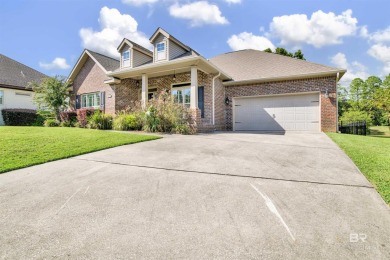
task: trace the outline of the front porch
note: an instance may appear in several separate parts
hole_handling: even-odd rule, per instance
[[[218,109],[218,115],[216,115],[216,106],[224,106],[224,99],[221,81],[216,77],[219,73],[214,73],[208,72],[196,65],[191,65],[186,67],[178,66],[165,71],[161,71],[155,70],[148,73],[142,73],[147,71],[142,71],[135,73],[130,70],[127,74],[123,74],[114,86],[115,90],[115,110],[119,111],[127,109],[133,104],[138,102],[144,107],[148,105],[148,100],[154,97],[165,90],[172,95],[174,100],[190,108],[193,119],[197,126],[198,131],[202,132],[218,130],[224,130],[224,117],[221,113],[221,109]],[[216,100],[216,94],[219,94]]]

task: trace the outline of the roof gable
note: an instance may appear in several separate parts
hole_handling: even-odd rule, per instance
[[[150,38],[150,42],[153,43],[158,36],[159,35],[161,34],[168,39],[174,42],[181,47],[187,51],[190,51],[191,49],[190,47],[184,44],[160,27],[159,27],[153,34]]]
[[[29,83],[33,81],[40,82],[44,78],[49,77],[42,73],[8,57],[4,55],[0,54],[0,85],[18,88],[23,89],[27,87]]]
[[[117,49],[120,53],[121,51],[121,49],[126,45],[130,46],[130,47],[139,51],[151,57],[153,56],[153,52],[142,46],[126,38],[124,38],[120,44]]]
[[[119,61],[115,59],[109,57],[102,54],[85,49],[79,58],[72,70],[68,78],[69,80],[73,81],[87,60],[90,58],[101,68],[104,73],[108,73],[109,71],[113,71],[119,68]]]

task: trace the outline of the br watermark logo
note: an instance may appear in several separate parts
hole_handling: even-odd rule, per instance
[[[363,233],[350,233],[350,234],[349,238],[351,243],[366,242],[367,242],[367,234]]]

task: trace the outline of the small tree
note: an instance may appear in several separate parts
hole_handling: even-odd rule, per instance
[[[38,111],[45,111],[49,110],[54,113],[57,120],[60,121],[60,113],[66,110],[69,106],[71,94],[71,89],[72,84],[65,79],[67,78],[60,76],[53,77],[48,77],[43,79],[41,83],[31,82],[29,85],[33,90],[35,92],[34,97],[34,101],[38,106]]]

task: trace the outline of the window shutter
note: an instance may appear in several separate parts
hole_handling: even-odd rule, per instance
[[[105,103],[105,92],[100,92],[100,108],[103,112],[104,111]]]
[[[80,95],[76,95],[76,109],[80,109],[81,107],[81,96]]]
[[[198,107],[201,111],[201,118],[204,118],[204,87],[202,86],[200,87],[198,87]]]

